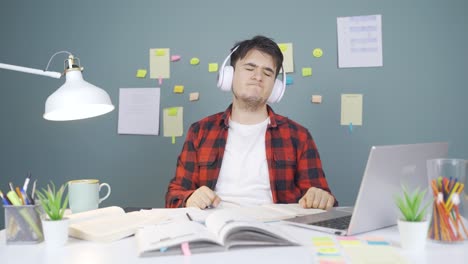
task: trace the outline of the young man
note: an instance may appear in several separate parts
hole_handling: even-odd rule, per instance
[[[299,203],[302,207],[327,209],[337,204],[329,188],[323,172],[320,158],[315,143],[307,129],[286,117],[276,114],[267,103],[275,84],[276,78],[282,66],[283,56],[277,44],[270,39],[263,36],[258,36],[236,44],[231,55],[231,64],[233,68],[232,85],[233,102],[224,112],[207,117],[190,126],[182,151],[178,159],[175,176],[170,182],[166,196],[166,207],[197,207],[203,209],[211,206],[216,207],[221,201],[243,205],[252,205],[270,203]]]

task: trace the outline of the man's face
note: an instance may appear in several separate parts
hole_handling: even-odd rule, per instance
[[[238,100],[253,106],[259,106],[266,103],[272,91],[275,81],[275,77],[276,69],[273,58],[267,54],[254,49],[248,52],[244,58],[237,61],[235,65],[233,84],[233,92],[236,100]]]

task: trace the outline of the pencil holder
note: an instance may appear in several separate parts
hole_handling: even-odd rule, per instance
[[[43,234],[41,220],[41,210],[40,205],[28,205],[18,206],[8,205],[4,205],[5,211],[5,222],[6,244],[31,244],[38,243],[43,241]]]
[[[457,181],[451,178],[439,177],[431,181],[431,186],[434,198],[432,218],[428,235],[430,239],[447,243],[460,242],[466,240],[468,236],[468,230],[464,223],[460,213],[460,194],[463,193],[464,184]]]

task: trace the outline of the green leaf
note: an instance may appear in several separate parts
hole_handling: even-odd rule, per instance
[[[420,191],[417,187],[411,194],[406,187],[407,186],[402,185],[403,195],[395,198],[395,202],[401,213],[405,221],[422,221],[430,204],[430,202],[423,206],[422,203],[424,199],[427,190]]]
[[[37,194],[39,198],[42,207],[51,220],[61,220],[63,217],[65,211],[68,204],[68,192],[64,200],[63,195],[65,191],[65,185],[61,185],[58,190],[52,181],[51,183],[47,185],[47,189],[43,188],[42,191],[38,191]]]

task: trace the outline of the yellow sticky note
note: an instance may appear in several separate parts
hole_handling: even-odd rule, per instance
[[[282,52],[285,52],[287,50],[288,46],[285,44],[278,44],[279,47]]]
[[[165,49],[156,49],[155,53],[157,57],[158,56],[164,56],[166,54]]]
[[[279,43],[278,45],[283,54],[284,59],[283,62],[283,68],[286,73],[289,73],[294,72],[294,68],[293,49],[293,44],[291,43]]]
[[[330,241],[313,241],[313,245],[317,247],[331,247],[336,246],[335,243],[336,242]]]
[[[304,77],[311,76],[312,74],[312,68],[308,67],[306,68],[302,68],[302,76]]]
[[[138,69],[136,75],[137,78],[145,78],[147,73],[147,70],[145,69]]]
[[[175,93],[183,93],[184,91],[184,86],[182,85],[175,85],[173,91]]]
[[[317,252],[324,254],[332,254],[339,253],[339,252],[338,248],[334,247],[319,247],[318,249],[317,247]]]
[[[319,48],[315,48],[312,53],[314,57],[318,58],[322,57],[323,53],[323,50]]]
[[[190,59],[190,64],[193,65],[198,65],[200,62],[199,58],[194,57]]]
[[[159,79],[161,84],[162,79],[166,79],[170,78],[170,49],[166,48],[157,48],[155,49],[150,49],[150,58],[149,71],[151,80],[152,79]]]
[[[173,108],[168,108],[168,115],[171,116],[177,116],[178,108],[176,107],[171,107]]]
[[[341,94],[341,125],[349,126],[349,124],[362,126],[363,104],[363,94]]]
[[[189,97],[189,101],[195,101],[199,100],[199,92],[193,92],[195,93],[190,93]]]
[[[211,72],[217,72],[218,70],[218,63],[209,63],[208,67],[208,71]]]

